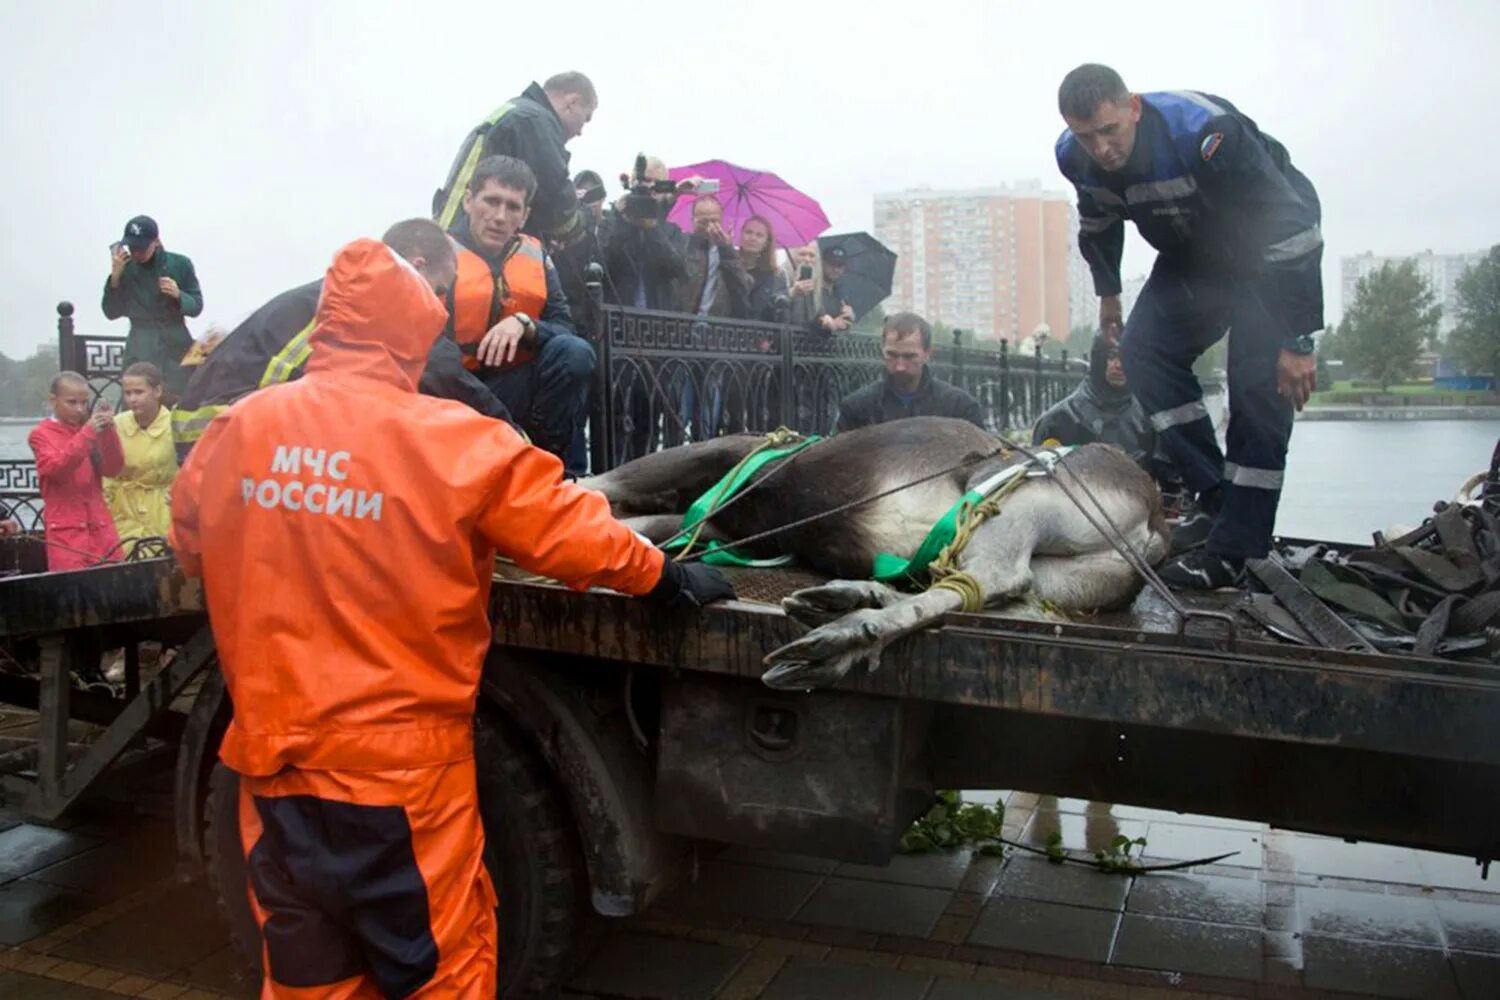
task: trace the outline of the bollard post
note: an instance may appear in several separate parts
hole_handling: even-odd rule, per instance
[[[79,366],[74,363],[75,344],[74,305],[67,301],[60,301],[57,305],[58,354],[59,370],[78,370]]]
[[[1009,340],[1002,337],[1000,344],[1000,365],[1001,369],[1000,392],[1001,409],[1000,424],[1002,431],[1010,431],[1009,413],[1010,387]]]
[[[593,404],[589,407],[590,415],[589,440],[591,473],[596,475],[609,470],[609,458],[614,452],[614,409],[609,390],[610,365],[610,351],[606,326],[603,320],[602,284],[605,270],[596,262],[591,261],[586,270],[586,292],[588,303],[589,318],[592,322],[592,340],[596,350],[596,371]]]

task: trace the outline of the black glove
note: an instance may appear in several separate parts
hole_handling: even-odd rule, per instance
[[[736,598],[735,590],[728,580],[714,568],[698,562],[677,563],[669,555],[664,561],[662,574],[657,584],[644,598],[652,603],[667,608],[697,608],[717,600]]]

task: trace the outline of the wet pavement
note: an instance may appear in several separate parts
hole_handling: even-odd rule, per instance
[[[1378,996],[1416,998],[1500,997],[1500,884],[1484,881],[1469,859],[1286,833],[1254,824],[1015,793],[1007,796],[1006,835],[1041,847],[1058,831],[1068,849],[1091,851],[1120,835],[1145,838],[1148,864],[1236,852],[1218,864],[1131,878],[1015,853],[1003,858],[960,852],[898,858],[887,868],[731,848],[701,862],[697,882],[672,893],[644,917],[608,925],[563,995],[694,1000],[837,998],[936,1000],[1063,997],[1094,998]],[[133,793],[128,804],[90,806],[57,829],[32,825],[0,810],[0,996],[8,1000],[134,996],[165,998],[250,997],[204,885],[178,880],[166,795]]]

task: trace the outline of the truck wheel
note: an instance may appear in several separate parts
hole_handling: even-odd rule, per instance
[[[243,972],[247,982],[258,983],[261,976],[261,942],[259,930],[249,903],[245,859],[240,837],[238,808],[239,790],[238,775],[220,763],[215,763],[209,781],[205,812],[204,856],[208,880],[220,913],[229,931],[231,942],[244,964]]]
[[[485,860],[499,899],[499,997],[510,1000],[552,995],[567,972],[582,893],[578,879],[577,853],[564,807],[542,764],[503,718],[481,706],[475,725],[477,785],[486,838]],[[218,764],[210,781],[205,842],[208,876],[233,943],[256,982],[260,974],[261,941],[247,895],[245,865],[238,824],[238,775]]]

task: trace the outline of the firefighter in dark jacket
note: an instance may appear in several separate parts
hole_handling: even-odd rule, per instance
[[[525,162],[536,176],[537,191],[524,233],[560,245],[567,245],[584,234],[584,224],[565,144],[580,135],[597,108],[598,98],[591,81],[580,72],[565,72],[551,77],[543,84],[532,83],[522,94],[500,106],[468,135],[461,147],[443,187],[434,196],[434,219],[450,230],[463,219],[463,197],[478,163],[489,156],[507,155]]]
[[[462,204],[464,214],[451,232],[459,247],[456,282],[446,297],[450,318],[446,334],[456,340],[468,366],[510,410],[535,444],[565,460],[572,454],[576,462],[565,471],[579,477],[588,470],[576,466],[577,450],[569,447],[582,428],[596,364],[593,346],[577,335],[559,276],[538,239],[525,234],[523,229],[536,188],[536,177],[525,163],[508,155],[481,159],[472,174]]]
[[[977,400],[962,389],[934,377],[928,367],[932,354],[932,332],[929,324],[915,313],[903,312],[886,317],[882,332],[882,347],[886,373],[879,381],[850,393],[840,403],[837,430],[843,432],[905,418],[920,416],[938,416],[966,420],[983,429],[984,425],[982,410]]]
[[[239,399],[255,390],[301,377],[312,351],[311,337],[323,284],[322,279],[281,293],[252,314],[221,341],[194,372],[172,416],[173,435],[180,460],[186,456],[213,418]],[[458,345],[450,338],[439,338],[430,352],[418,388],[424,394],[461,401],[486,416],[512,423],[508,409],[464,364]],[[454,250],[448,237],[430,221],[418,219],[393,225],[382,241],[414,266],[442,297],[454,283]]]
[[[111,270],[103,291],[102,310],[107,319],[127,318],[130,323],[121,368],[142,361],[152,363],[163,373],[166,390],[174,397],[182,391],[188,377],[179,363],[194,343],[183,317],[197,317],[203,310],[203,298],[192,262],[187,256],[167,251],[161,244],[157,222],[144,214],[127,222],[122,240],[111,247]]]
[[[1113,338],[1121,337],[1128,380],[1188,489],[1197,495],[1198,512],[1178,529],[1173,541],[1178,554],[1161,572],[1163,579],[1176,586],[1211,590],[1237,584],[1246,558],[1266,556],[1274,528],[1293,417],[1316,385],[1312,335],[1323,328],[1320,207],[1313,185],[1292,164],[1285,148],[1223,98],[1188,90],[1134,95],[1110,68],[1089,63],[1070,72],[1060,87],[1059,106],[1068,127],[1056,144],[1058,166],[1078,190],[1081,249],[1101,298],[1100,331]],[[1191,364],[1232,327],[1227,371],[1232,409],[1227,435],[1227,456],[1221,452]],[[1120,262],[1127,219],[1160,254],[1127,322],[1120,314]]]

